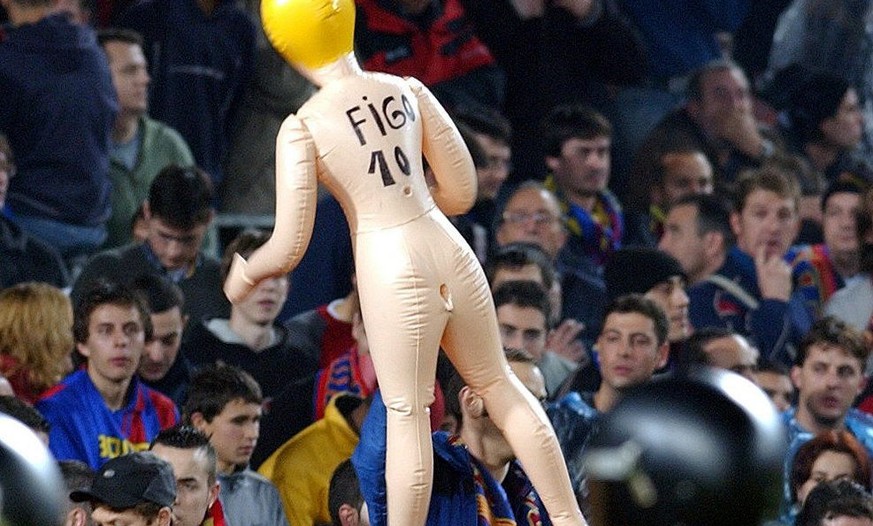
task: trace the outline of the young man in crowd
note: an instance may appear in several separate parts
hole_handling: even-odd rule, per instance
[[[482,398],[468,387],[463,385],[458,395],[461,416],[460,429],[456,436],[440,431],[432,434],[434,453],[434,482],[426,524],[430,526],[479,523],[532,525],[545,523],[546,510],[503,435],[490,418],[485,410]],[[385,486],[386,422],[386,409],[380,394],[376,394],[361,431],[361,441],[352,458],[368,508],[368,516],[373,524],[385,524],[387,511]],[[522,350],[507,349],[506,353],[510,368],[533,396],[544,403],[546,397],[544,381],[531,356]]]
[[[757,383],[757,374],[758,351],[750,345],[747,339],[741,335],[731,330],[719,327],[709,327],[694,332],[688,340],[679,358],[679,367],[683,367],[703,365],[732,371],[745,377],[754,383]]]
[[[148,452],[136,452],[109,460],[95,475],[93,481],[87,490],[71,492],[70,497],[74,502],[89,502],[92,509],[91,518],[94,526],[170,526],[172,522],[172,508],[176,499],[176,483],[171,465]]]
[[[577,496],[582,500],[585,494],[583,460],[585,448],[601,414],[610,411],[628,389],[649,381],[657,370],[663,367],[667,362],[669,351],[668,339],[669,323],[662,308],[654,301],[638,294],[617,297],[607,308],[601,333],[596,343],[598,352],[601,376],[599,387],[593,392],[571,392],[559,399],[548,411],[563,451]]]
[[[288,526],[278,492],[270,481],[249,468],[249,462],[258,438],[263,399],[260,388],[255,380],[246,372],[236,367],[224,365],[206,366],[194,374],[184,409],[185,421],[206,435],[215,450],[221,501],[229,524],[259,524],[267,526]]]
[[[812,330],[806,335],[798,349],[796,360],[791,372],[791,377],[797,392],[797,405],[782,414],[788,432],[789,448],[785,457],[785,482],[783,506],[786,519],[791,519],[789,476],[794,457],[800,447],[819,433],[834,430],[846,430],[856,437],[869,454],[873,455],[873,417],[853,408],[853,402],[862,390],[865,381],[864,368],[869,353],[860,333],[835,318],[825,317],[814,324]]]
[[[563,219],[569,235],[560,258],[572,266],[584,269],[596,276],[600,272],[609,256],[620,247],[624,231],[624,219],[620,203],[608,188],[610,178],[612,126],[604,116],[588,108],[577,106],[561,106],[554,109],[545,120],[545,134],[546,164],[549,170],[546,187],[555,193],[560,203]]]
[[[689,287],[699,283],[715,273],[724,265],[729,251],[736,241],[730,226],[730,212],[720,198],[712,195],[697,194],[683,197],[678,200],[670,207],[664,220],[664,231],[658,244],[658,248],[674,257],[681,265],[687,277]]]
[[[681,349],[691,332],[691,326],[689,322],[689,301],[685,289],[685,275],[679,263],[669,255],[659,250],[651,248],[626,248],[616,252],[608,263],[605,273],[607,292],[610,302],[628,294],[639,294],[653,301],[666,315],[668,322],[667,340],[669,345],[668,361],[662,367],[673,364]],[[572,374],[561,387],[558,397],[571,392],[595,392],[601,384],[602,371],[596,359]],[[597,342],[602,338],[602,329]],[[595,352],[599,348],[595,342]]]
[[[544,288],[534,281],[522,280],[504,282],[494,290],[493,295],[502,343],[505,348],[522,349],[531,355],[544,376],[547,392],[550,397],[554,395],[566,377],[577,368],[578,364],[556,354],[546,348],[549,326],[549,316],[550,308],[549,299]]]
[[[188,320],[184,313],[184,297],[179,287],[163,277],[155,274],[144,274],[133,282],[132,287],[143,299],[149,311],[152,330],[146,341],[138,372],[144,384],[168,396],[180,407],[184,401],[190,380],[190,367],[187,361],[180,353],[182,334]]]
[[[173,508],[173,526],[219,526],[225,524],[221,503],[218,498],[220,488],[217,479],[217,460],[215,450],[211,445],[207,436],[190,426],[177,426],[161,432],[151,443],[150,450],[153,454],[169,463],[172,467],[177,483],[177,496]]]
[[[185,300],[185,314],[193,320],[227,316],[230,311],[229,302],[223,293],[219,262],[202,251],[203,240],[214,217],[213,203],[214,197],[212,182],[200,168],[171,165],[160,171],[150,185],[148,199],[143,207],[146,241],[98,253],[86,264],[74,285],[70,296],[75,301],[97,279],[106,278],[126,284],[145,273],[158,274],[169,279],[182,290]]]
[[[714,273],[689,288],[691,322],[694,327],[718,326],[734,330],[750,338],[759,350],[764,360],[790,364],[792,350],[809,324],[800,297],[792,297],[793,289],[791,267],[785,259],[799,228],[799,190],[797,184],[788,174],[776,167],[766,167],[745,174],[737,181],[734,210],[730,217],[731,228],[736,237],[736,245],[728,250],[721,267]]]
[[[74,336],[78,353],[86,359],[85,366],[67,377],[57,386],[46,392],[35,405],[51,424],[50,449],[57,459],[79,459],[96,470],[111,458],[145,449],[159,431],[179,423],[179,414],[175,405],[169,398],[143,385],[136,374],[144,348],[146,332],[151,332],[149,315],[140,298],[127,287],[102,281],[81,295],[74,309]]]
[[[246,299],[232,305],[229,318],[218,316],[199,320],[193,324],[182,347],[182,352],[195,368],[219,362],[241,368],[253,377],[268,400],[280,393],[287,385],[295,381],[313,377],[317,370],[317,365],[312,356],[299,351],[289,336],[288,329],[275,321],[287,297],[289,289],[289,277],[284,275],[261,281]],[[235,253],[247,257],[269,240],[268,232],[253,229],[243,231],[226,248],[221,264],[221,274],[223,281],[227,276]]]
[[[171,164],[190,166],[195,163],[188,145],[177,131],[148,116],[148,89],[151,81],[142,47],[142,37],[134,31],[122,29],[103,29],[98,34],[98,41],[107,57],[119,108],[112,130],[109,149],[109,175],[112,182],[111,200],[111,215],[107,222],[107,239],[103,247],[112,248],[124,245],[132,241],[131,227],[136,211],[147,198],[150,184],[160,170]]]

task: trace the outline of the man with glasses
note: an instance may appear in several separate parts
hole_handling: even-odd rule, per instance
[[[101,277],[127,283],[144,274],[158,274],[166,277],[180,287],[185,299],[185,315],[194,320],[217,317],[226,318],[230,315],[230,305],[223,293],[219,261],[203,253],[200,248],[209,225],[213,219],[213,187],[207,175],[199,168],[171,165],[160,171],[152,183],[144,209],[147,236],[145,241],[100,253],[89,261],[74,284],[71,296],[74,301],[92,282]]]
[[[606,301],[605,285],[602,278],[592,264],[583,258],[565,257],[567,253],[562,251],[569,236],[563,222],[563,215],[560,204],[554,193],[538,182],[528,181],[519,185],[510,196],[496,226],[495,238],[498,248],[514,243],[531,243],[540,247],[548,256],[558,274],[557,282],[561,290],[560,308],[556,308],[554,314],[556,319],[564,320],[556,329],[549,347],[561,354],[577,361],[585,358],[565,353],[559,350],[573,347],[572,342],[578,342],[577,337],[586,345],[590,345],[597,336]]]

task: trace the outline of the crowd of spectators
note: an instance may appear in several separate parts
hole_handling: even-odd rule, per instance
[[[784,500],[773,524],[815,524],[830,500],[857,499],[847,516],[871,520],[873,428],[873,207],[873,23],[873,5],[845,0],[356,0],[355,51],[363,68],[421,79],[449,111],[470,151],[478,177],[477,199],[470,212],[450,218],[487,271],[507,359],[526,387],[548,407],[583,511],[590,511],[585,460],[589,439],[626,391],[662,376],[706,366],[734,371],[765,391],[782,417],[789,442],[784,450]],[[135,516],[161,524],[384,524],[384,414],[355,286],[353,243],[339,202],[321,191],[310,249],[291,275],[262,282],[247,300],[231,306],[221,290],[234,252],[246,257],[270,239],[263,227],[275,201],[275,135],[281,123],[317,89],[279,57],[262,33],[258,0],[0,0],[0,369],[6,412],[41,432],[72,483],[67,525]],[[548,515],[520,465],[507,453],[479,399],[441,356],[431,417],[437,466],[428,524],[459,524],[480,512],[456,488],[465,483],[491,503],[491,515],[523,522]],[[121,502],[101,484],[108,465],[137,493],[137,477],[151,476],[175,492]],[[821,490],[815,484],[845,477],[861,486]]]

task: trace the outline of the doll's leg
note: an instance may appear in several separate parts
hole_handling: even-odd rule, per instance
[[[448,324],[442,343],[443,347],[468,386],[483,398],[488,414],[505,436],[546,506],[553,525],[576,525],[585,524],[572,490],[566,466],[553,430],[540,404],[511,371],[502,351],[493,305],[487,286],[478,288],[469,286],[462,290],[466,297],[454,299],[456,309]]]
[[[379,299],[361,289],[361,307],[371,354],[387,412],[387,440],[386,473],[388,520],[390,526],[424,526],[427,516],[432,488],[432,445],[429,414],[429,407],[434,399],[433,390],[439,341],[446,316],[445,312],[436,312],[426,315],[419,311],[425,308],[423,298],[415,298],[416,290],[393,291],[391,299],[386,297],[387,290],[382,290]],[[359,272],[359,290],[362,284]]]

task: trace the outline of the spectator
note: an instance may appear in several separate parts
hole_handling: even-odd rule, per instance
[[[41,414],[28,403],[14,396],[0,396],[0,412],[9,416],[19,421],[33,431],[35,434],[45,446],[49,446],[49,437],[50,425]]]
[[[667,316],[669,323],[668,341],[673,346],[684,341],[691,335],[692,329],[689,319],[688,307],[689,303],[688,296],[685,291],[687,279],[681,266],[677,260],[668,254],[657,249],[649,248],[630,248],[617,251],[607,264],[605,275],[608,299],[613,300],[620,296],[633,293],[642,294],[656,302],[663,310]]]
[[[260,17],[260,0],[246,0],[236,3],[244,9],[256,27],[254,58],[252,77],[245,85],[235,112],[229,116],[229,142],[224,164],[225,177],[220,189],[221,209],[226,213],[269,215],[274,214],[275,191],[275,138],[284,119],[291,113],[296,113],[305,101],[316,91],[313,85],[277,53],[264,34]]]
[[[765,364],[760,366],[755,374],[756,379],[755,383],[764,391],[774,404],[776,408],[780,413],[788,409],[794,404],[795,392],[791,379],[787,370],[779,366],[772,364]]]
[[[222,168],[229,140],[230,120],[251,77],[255,53],[255,27],[247,15],[233,2],[222,0],[197,1],[193,0],[148,0],[132,4],[117,21],[119,26],[135,30],[143,36],[143,49],[152,81],[149,95],[151,116],[178,131],[190,147],[197,165],[206,171],[215,187],[219,188],[223,178]]]
[[[491,256],[486,265],[485,270],[492,292],[505,282],[519,280],[536,282],[547,291],[550,305],[548,324],[550,328],[547,336],[546,347],[557,355],[579,364],[584,363],[588,358],[586,354],[587,332],[590,326],[571,317],[561,319],[558,314],[562,311],[563,299],[561,284],[557,281],[553,267],[546,254],[535,244],[524,242],[514,242],[500,246]],[[592,305],[591,309],[597,309],[600,305],[589,295],[572,298],[578,304]],[[587,301],[578,301],[583,297]]]
[[[271,482],[248,467],[249,461],[258,439],[263,398],[257,382],[247,373],[239,368],[223,365],[204,367],[194,375],[184,410],[185,421],[209,437],[216,454],[221,501],[228,524],[261,524],[267,526],[288,526],[278,492]]]
[[[12,25],[7,38],[0,46],[0,90],[5,96],[0,112],[0,133],[6,134],[17,162],[17,175],[9,184],[7,206],[21,229],[55,248],[68,260],[85,257],[97,249],[106,237],[105,223],[110,213],[109,144],[110,134],[117,110],[117,104],[106,60],[91,29],[71,22],[65,13],[56,13],[53,0],[4,0]]]
[[[171,464],[177,483],[177,496],[173,508],[173,526],[217,526],[225,524],[221,503],[218,498],[220,488],[217,479],[217,463],[215,449],[210,445],[208,437],[190,426],[178,426],[163,431],[156,436],[149,446],[151,453]]]
[[[856,219],[856,234],[859,245],[859,271],[857,279],[842,289],[836,291],[825,306],[825,313],[839,318],[858,330],[863,331],[869,331],[872,327],[870,321],[873,314],[873,190],[868,190],[862,197],[859,210]]]
[[[176,498],[176,484],[171,465],[148,452],[136,452],[112,459],[97,471],[88,490],[75,491],[70,494],[70,499],[76,502],[89,502],[92,509],[91,518],[96,525],[123,524],[130,526],[170,526],[172,522],[172,507]]]
[[[547,293],[543,287],[534,281],[507,281],[497,287],[493,292],[498,324],[500,329],[502,345],[506,348],[521,349],[531,355],[544,378],[547,393],[550,398],[554,396],[564,379],[578,367],[578,363],[558,355],[547,349],[547,338],[549,331],[549,313],[550,307]]]
[[[512,131],[508,121],[498,110],[482,106],[457,108],[452,116],[463,136],[465,132],[469,132],[469,141],[465,136],[465,142],[476,141],[474,146],[467,145],[471,152],[477,147],[482,153],[481,163],[473,154],[474,163],[476,167],[477,187],[476,201],[470,211],[456,219],[460,219],[474,231],[472,247],[481,262],[485,262],[491,243],[491,228],[496,218],[496,199],[500,190],[512,170],[512,153],[510,148]]]
[[[781,71],[800,65],[806,70],[815,73],[824,73],[842,78],[847,84],[856,88],[864,125],[864,138],[861,154],[868,157],[873,149],[873,107],[870,100],[873,95],[873,82],[870,78],[873,62],[865,51],[873,35],[866,22],[873,12],[870,5],[865,2],[860,3],[844,0],[825,2],[818,0],[793,0],[781,14],[774,33],[767,75],[771,79],[778,76]]]
[[[476,27],[476,33],[491,50],[497,62],[506,75],[506,101],[503,108],[514,129],[512,148],[514,157],[511,183],[516,184],[530,178],[539,178],[543,170],[542,138],[537,124],[549,110],[559,104],[580,103],[602,108],[610,106],[608,100],[615,86],[623,86],[641,79],[645,72],[645,52],[636,32],[613,0],[560,0],[556,2],[537,0],[526,2],[473,0],[463,2]]]
[[[689,287],[702,282],[715,273],[725,264],[730,248],[735,244],[735,237],[730,225],[730,213],[718,197],[707,195],[690,195],[680,199],[671,206],[664,221],[664,232],[658,245],[659,249],[672,256],[680,263],[688,279]]]
[[[331,519],[331,526],[369,526],[369,519],[365,501],[361,493],[357,475],[350,459],[342,462],[334,471],[331,477],[328,495],[328,503]]]
[[[93,481],[94,475],[94,471],[83,462],[72,460],[57,461],[64,481],[65,491],[67,498],[67,505],[65,511],[63,526],[89,526],[91,523],[90,517],[91,511],[90,505],[85,502],[74,502],[69,499],[69,494],[75,491],[83,491],[90,487]]]
[[[349,393],[342,393],[333,397],[326,408],[324,417],[307,427],[284,444],[260,466],[259,473],[270,479],[276,486],[282,498],[283,505],[290,524],[299,525],[327,524],[331,518],[328,495],[331,475],[340,463],[350,458],[358,443],[361,427],[371,402]]]
[[[736,245],[728,251],[723,264],[716,272],[689,288],[691,322],[694,327],[716,326],[729,328],[749,337],[761,353],[764,360],[787,364],[791,362],[792,351],[809,322],[801,301],[793,292],[790,265],[784,260],[798,229],[798,206],[799,194],[796,182],[783,172],[774,168],[765,168],[745,174],[737,183],[736,204],[730,218],[731,227],[736,237]]]
[[[810,317],[817,319],[824,315],[825,305],[837,290],[841,289],[858,274],[860,245],[857,233],[857,216],[860,210],[862,189],[855,183],[838,181],[830,186],[821,199],[822,221],[824,243],[819,244],[795,246],[792,250],[794,254],[792,275],[798,292],[803,295]]]
[[[869,455],[873,453],[873,417],[852,408],[852,404],[862,389],[864,381],[863,371],[868,352],[859,333],[838,320],[827,316],[816,323],[799,348],[795,364],[791,372],[792,381],[797,390],[797,405],[781,415],[788,432],[789,448],[785,456],[785,498],[782,511],[790,512],[790,470],[795,457],[801,446],[818,434],[830,431],[847,431],[862,445]]]
[[[584,501],[586,493],[583,460],[588,442],[602,414],[609,412],[628,390],[650,380],[656,371],[667,363],[669,348],[667,344],[668,322],[661,307],[654,302],[639,295],[630,295],[617,298],[607,307],[601,334],[597,342],[599,361],[602,378],[596,390],[583,392],[572,391],[561,397],[547,412],[554,425],[566,459],[577,498]]]
[[[750,345],[747,339],[741,335],[725,328],[717,327],[711,327],[695,331],[688,339],[679,358],[679,368],[701,365],[728,370],[745,377],[754,383],[757,382],[757,371],[758,353],[756,349]]]
[[[140,450],[161,430],[177,423],[179,419],[178,410],[169,398],[141,384],[136,373],[145,342],[145,335],[150,329],[148,313],[139,298],[128,288],[100,281],[83,294],[75,306],[73,329],[77,350],[86,360],[85,367],[68,376],[57,386],[43,395],[35,406],[51,424],[50,449],[58,460],[72,459],[81,460],[96,470],[109,459]]]
[[[544,121],[546,165],[550,171],[545,186],[555,193],[561,206],[562,215],[569,237],[559,257],[569,266],[573,266],[599,277],[607,258],[620,247],[624,229],[624,219],[620,203],[607,187],[610,177],[610,156],[612,127],[605,117],[591,109],[579,106],[559,106],[550,112]]]
[[[644,150],[639,152],[630,178],[635,182],[625,203],[625,209],[627,229],[624,239],[624,245],[656,246],[664,232],[664,221],[668,209],[682,197],[695,194],[711,194],[714,190],[714,179],[713,168],[706,156],[700,149],[691,146],[675,145],[666,145],[663,150],[656,151]]]
[[[561,207],[554,194],[538,182],[526,181],[519,185],[510,196],[496,226],[495,239],[499,247],[522,242],[538,245],[547,254],[559,276],[557,280],[561,290],[559,306],[553,299],[552,321],[563,319],[557,330],[565,332],[572,342],[579,336],[584,345],[589,346],[596,339],[605,303],[605,285],[601,277],[586,265],[577,266],[571,261],[558,257],[565,245],[568,235],[563,222]],[[584,355],[561,354],[577,361],[584,361]],[[552,345],[553,349],[560,353],[559,345]]]
[[[800,510],[813,488],[822,483],[843,479],[850,480],[862,486],[866,491],[870,491],[871,483],[871,462],[868,454],[862,445],[847,431],[831,431],[822,432],[801,446],[794,458],[790,475],[789,498],[795,513]]]
[[[499,247],[512,243],[523,242],[537,244],[554,263],[567,240],[567,232],[563,224],[563,215],[560,204],[554,194],[537,181],[525,181],[513,190],[508,199],[500,217],[496,219],[495,241]]]
[[[471,23],[467,17],[463,3],[458,0],[439,0],[433,3],[414,0],[402,0],[389,4],[371,0],[356,0],[357,16],[355,31],[355,49],[361,60],[364,69],[417,78],[431,89],[443,105],[450,107],[461,105],[480,104],[495,107],[502,106],[504,99],[504,77],[488,48],[479,40]]]
[[[147,272],[164,276],[179,286],[185,297],[185,314],[193,321],[192,325],[207,317],[223,317],[230,313],[229,303],[223,293],[219,262],[201,251],[203,239],[214,216],[212,184],[206,174],[198,168],[171,165],[163,169],[151,183],[148,200],[144,207],[144,215],[147,226],[147,238],[144,242],[101,252],[89,261],[76,281],[71,294],[74,303],[95,279],[104,278],[127,283]]]
[[[732,192],[737,176],[745,168],[759,168],[762,162],[782,152],[776,136],[763,133],[755,119],[749,83],[743,71],[734,63],[723,60],[715,60],[697,68],[688,79],[687,100],[684,105],[672,111],[654,127],[639,147],[639,152],[662,151],[671,145],[678,144],[696,148],[705,153],[716,172],[715,187],[721,191]]]
[[[840,479],[820,484],[813,489],[809,496],[809,505],[805,505],[797,519],[796,526],[870,526],[873,522],[873,500],[868,489],[864,489],[857,483],[844,479]]]
[[[845,172],[856,172],[860,177],[860,183],[867,184],[873,182],[873,168],[858,155],[864,132],[864,119],[860,105],[857,90],[838,75],[825,73],[811,74],[792,94],[787,112],[790,122],[789,131],[796,141],[795,147],[811,164],[814,169],[823,174],[827,182],[831,184],[843,179]]]
[[[151,81],[142,48],[143,43],[140,35],[130,30],[106,29],[98,32],[98,40],[107,57],[119,108],[112,131],[109,153],[110,157],[109,174],[113,185],[111,195],[111,215],[107,223],[108,236],[103,248],[114,248],[132,242],[130,226],[136,210],[147,199],[150,185],[160,170],[171,164],[190,166],[195,163],[186,143],[175,130],[147,116],[148,106],[148,88]]]
[[[641,294],[650,299],[666,314],[668,322],[668,333],[667,338],[669,345],[668,361],[661,366],[672,368],[685,341],[691,333],[691,326],[689,322],[688,296],[685,291],[685,277],[681,267],[676,260],[667,254],[653,248],[629,248],[617,251],[607,264],[605,273],[608,297],[611,301],[628,294]],[[569,376],[559,390],[559,397],[571,391],[582,392],[596,391],[601,382],[601,370],[596,356],[592,361]],[[601,334],[597,340],[601,341],[603,333],[601,328]]]
[[[276,322],[276,318],[287,296],[289,279],[286,275],[262,281],[246,299],[233,305],[229,318],[214,317],[197,322],[191,329],[189,338],[182,344],[182,354],[196,367],[220,362],[242,368],[252,375],[268,400],[280,392],[284,386],[297,380],[313,376],[317,370],[316,362],[293,347],[286,328]],[[247,257],[269,240],[269,234],[263,231],[247,230],[238,235],[226,248],[221,268],[222,282],[226,279],[234,254],[238,253]]]
[[[56,385],[72,368],[71,356],[74,348],[73,327],[73,311],[69,300],[62,291],[48,284],[29,282],[0,290],[0,371],[10,382],[17,396],[31,404],[35,402],[43,392]]]
[[[643,64],[636,67],[640,70],[629,86],[622,86],[613,92],[610,116],[615,127],[614,169],[616,174],[611,186],[620,199],[624,200],[634,180],[628,176],[635,153],[641,150],[647,134],[687,96],[694,97],[694,73],[706,64],[724,56],[720,35],[738,29],[746,16],[752,3],[747,0],[733,0],[714,2],[710,0],[658,0],[652,1],[618,0],[617,3],[639,42],[638,47],[644,51]]]
[[[459,393],[460,409],[462,417],[459,434],[454,436],[441,431],[431,434],[434,454],[434,482],[426,524],[433,526],[447,524],[469,524],[483,521],[528,524],[537,519],[546,525],[548,516],[539,496],[520,465],[515,459],[512,450],[485,410],[482,398],[465,385]],[[375,526],[386,524],[386,496],[384,479],[386,447],[386,410],[381,394],[377,393],[361,431],[361,440],[352,457],[360,482],[360,486],[367,504],[370,523]],[[523,351],[507,350],[507,359],[513,372],[535,398],[544,402],[546,393],[542,376],[529,355]]]
[[[149,311],[152,330],[146,341],[143,354],[138,369],[138,373],[142,382],[151,388],[171,398],[177,406],[181,407],[185,399],[190,381],[190,364],[180,352],[182,334],[189,318],[184,313],[184,297],[179,287],[163,277],[155,274],[145,274],[132,282],[132,289],[141,296]]]
[[[43,281],[58,287],[67,287],[69,278],[66,267],[60,255],[55,248],[29,235],[6,216],[4,207],[10,180],[15,174],[16,168],[12,161],[12,153],[4,135],[0,134],[0,260],[4,261],[0,268],[0,289],[28,281]]]

